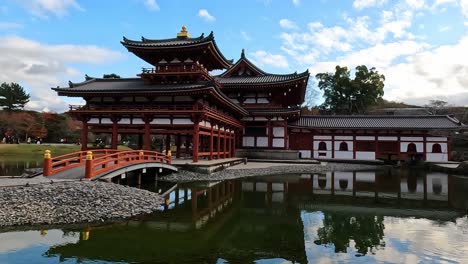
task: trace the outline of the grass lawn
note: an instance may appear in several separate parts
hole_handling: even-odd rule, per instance
[[[56,144],[52,145],[46,144],[37,145],[39,144],[0,144],[0,160],[28,160],[30,161],[35,160],[39,160],[43,159],[44,151],[49,149],[51,152],[53,157],[73,152],[80,151],[81,147],[80,145]],[[124,146],[119,146],[118,149],[125,150],[129,150],[129,148]]]

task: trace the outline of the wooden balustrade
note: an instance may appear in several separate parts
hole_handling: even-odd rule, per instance
[[[153,151],[142,150],[128,151],[124,151],[108,149],[99,149],[91,151],[83,151],[71,153],[51,158],[50,151],[46,151],[44,158],[43,176],[51,176],[63,171],[77,167],[85,166],[85,178],[92,178],[103,173],[134,164],[148,162],[155,162],[171,164],[171,157],[161,153]]]

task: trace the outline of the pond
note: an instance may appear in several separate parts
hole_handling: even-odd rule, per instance
[[[439,173],[404,170],[390,170],[374,172],[339,172],[320,174],[296,174],[279,176],[253,177],[240,180],[172,184],[163,182],[149,183],[145,188],[166,192],[166,204],[161,207],[161,212],[147,216],[110,224],[37,230],[0,231],[0,263],[241,263],[468,263],[468,219],[466,214],[468,206],[468,179]]]

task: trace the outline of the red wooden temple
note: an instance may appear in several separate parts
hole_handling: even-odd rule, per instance
[[[236,153],[246,156],[278,158],[355,159],[371,160],[392,155],[403,158],[413,154],[429,160],[448,160],[449,152],[448,135],[432,136],[431,131],[448,131],[461,128],[462,124],[450,117],[444,116],[414,117],[389,117],[370,116],[366,118],[355,116],[301,116],[300,107],[303,103],[309,75],[308,71],[289,74],[272,74],[264,72],[247,59],[243,50],[237,63],[225,58],[216,44],[213,33],[192,38],[184,26],[176,38],[130,40],[124,37],[122,44],[127,50],[155,67],[143,68],[137,78],[121,78],[109,79],[86,77],[86,81],[79,83],[70,82],[67,88],[53,88],[60,96],[81,97],[87,102],[82,106],[71,106],[69,113],[83,122],[82,140],[83,151],[88,147],[88,133],[107,136],[110,148],[115,149],[126,134],[136,136],[138,142],[136,147],[148,150],[155,148],[154,142],[159,138],[166,150],[172,149],[177,157],[191,157],[194,163],[203,158],[208,160],[234,157]],[[222,74],[214,76],[209,73],[214,70],[224,70]],[[434,144],[439,146],[430,154]]]

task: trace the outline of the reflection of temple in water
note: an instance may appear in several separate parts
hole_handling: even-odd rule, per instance
[[[259,259],[283,259],[300,263],[307,263],[304,235],[305,226],[301,217],[302,212],[323,212],[323,224],[317,230],[317,238],[313,242],[318,245],[333,245],[335,252],[345,252],[351,246],[361,255],[386,246],[383,240],[385,227],[383,221],[384,216],[422,217],[452,222],[460,214],[448,209],[453,196],[452,177],[444,174],[430,173],[426,175],[406,174],[393,174],[389,172],[336,172],[323,174],[307,174],[244,179],[240,181],[211,182],[191,184],[179,184],[167,194],[164,212],[139,219],[107,226],[86,229],[78,243],[52,247],[46,255],[70,258],[132,262],[183,263],[190,261],[197,263],[214,263],[221,258],[230,263],[251,263]]]

